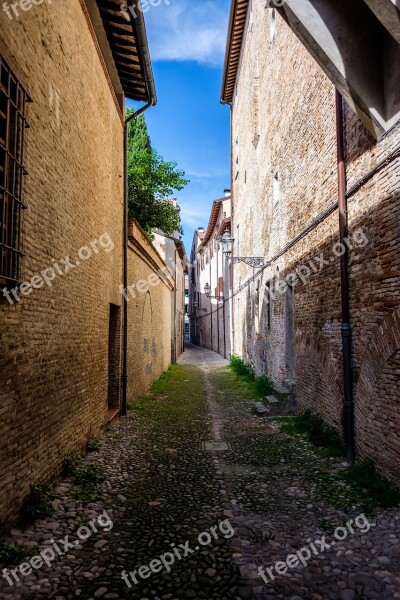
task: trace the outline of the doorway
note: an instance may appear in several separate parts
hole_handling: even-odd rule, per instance
[[[121,387],[120,383],[121,379],[121,368],[120,364],[121,352],[121,311],[119,306],[110,304],[109,315],[108,359],[108,407],[109,411],[116,412],[120,409],[120,401]]]

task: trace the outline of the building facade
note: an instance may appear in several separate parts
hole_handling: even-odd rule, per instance
[[[171,358],[174,363],[184,350],[185,324],[185,279],[188,269],[186,251],[179,232],[174,232],[172,236],[167,235],[160,230],[153,231],[153,245],[165,263],[173,280],[173,286],[171,304],[171,313],[170,320],[172,324],[171,333]],[[180,209],[175,199],[173,201],[178,212]]]
[[[130,402],[137,400],[148,391],[152,384],[170,365],[173,353],[173,347],[171,343],[174,333],[173,321],[171,317],[173,310],[175,291],[175,280],[168,267],[144,232],[136,221],[132,220],[129,225],[129,248],[128,261],[129,283],[127,290],[128,310],[128,380],[127,384],[128,392],[127,397]]]
[[[120,8],[118,2],[110,1],[106,9],[93,0],[71,0],[67,3],[14,4],[15,11],[6,4],[0,12],[0,336],[0,458],[2,466],[0,478],[0,528],[4,529],[14,522],[30,484],[49,484],[59,475],[66,452],[85,448],[88,439],[96,436],[107,422],[109,411],[118,410],[121,395],[122,255],[123,244],[124,102],[126,97],[145,102],[151,101],[147,85],[151,78],[149,63],[142,54],[147,46],[143,30],[136,32],[137,22],[127,26],[119,22]],[[121,45],[125,47],[126,61],[121,60]]]
[[[231,302],[229,294],[231,288],[229,262],[222,252],[221,237],[227,230],[230,234],[231,214],[231,203],[230,190],[226,190],[224,197],[213,202],[209,223],[207,230],[197,229],[194,234],[191,253],[191,271],[189,279],[190,293],[190,299],[189,304],[191,328],[191,341],[197,345],[210,349],[226,357],[230,355],[231,341],[231,326],[230,322]]]
[[[400,483],[400,238],[400,137],[398,97],[393,97],[393,75],[399,71],[399,11],[389,2],[397,21],[385,19],[383,3],[357,2],[357,10],[336,2],[287,1],[277,11],[262,0],[233,1],[221,101],[231,105],[232,217],[233,257],[254,257],[261,261],[233,263],[233,351],[253,364],[258,374],[268,373],[279,385],[289,378],[296,380],[299,408],[311,407],[343,434],[344,420],[343,400],[349,393],[354,403],[356,451],[360,458],[372,458],[383,474]],[[372,51],[383,60],[366,73],[363,64]],[[340,221],[347,235],[340,238],[338,200],[347,204]],[[352,333],[351,368],[342,351]],[[349,324],[343,320],[349,300]],[[368,47],[367,32],[375,42]],[[348,37],[340,33],[353,30]],[[330,37],[323,34],[329,26]]]
[[[184,341],[190,341],[190,331],[189,308],[189,281],[188,274],[186,274],[185,279],[185,305],[184,312],[185,310],[184,327]],[[188,273],[189,271],[189,266],[188,268]]]

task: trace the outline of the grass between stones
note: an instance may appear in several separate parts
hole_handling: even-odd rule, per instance
[[[308,432],[302,417],[300,428],[298,417],[272,418],[256,417],[253,412],[255,395],[252,382],[231,372],[229,368],[214,369],[211,376],[216,399],[225,418],[224,438],[231,444],[231,453],[224,453],[224,459],[232,465],[241,466],[244,470],[253,468],[253,473],[238,478],[238,498],[252,510],[282,510],[284,501],[279,496],[279,485],[284,481],[289,488],[293,479],[302,489],[297,491],[299,504],[315,503],[320,502],[349,514],[364,512],[372,516],[381,507],[397,506],[400,502],[398,491],[376,475],[372,465],[355,465],[349,468],[343,461],[343,452],[338,435],[315,419],[310,423]],[[322,445],[325,433],[328,441],[327,448]],[[319,447],[310,442],[310,437],[318,443]],[[261,482],[260,476],[255,477],[255,472],[263,474]]]
[[[281,431],[293,434],[305,434],[306,438],[320,451],[321,455],[329,457],[344,457],[345,453],[341,439],[337,431],[326,423],[319,414],[313,412],[308,408],[301,413],[291,418],[285,418],[281,419]]]
[[[266,375],[260,377],[256,377],[255,372],[252,366],[244,361],[239,357],[233,354],[231,357],[229,366],[232,372],[235,374],[238,385],[242,383],[244,388],[250,392],[253,398],[260,398],[272,394],[274,386],[274,384],[270,377]]]
[[[197,535],[216,525],[224,518],[220,490],[212,454],[203,449],[204,442],[211,440],[211,425],[208,413],[205,377],[201,369],[190,365],[173,365],[152,387],[151,391],[136,403],[129,403],[129,417],[136,420],[139,428],[146,432],[144,437],[145,461],[121,488],[126,519],[114,523],[114,532],[118,535],[120,548],[126,548],[127,558],[122,565],[126,570],[132,571],[165,553],[189,540],[191,547],[196,546]],[[163,572],[152,575],[148,582],[142,581],[135,591],[130,591],[131,597],[148,597],[150,590],[158,590],[158,597],[227,598],[234,598],[230,591],[236,575],[231,559],[228,540],[219,539],[174,564],[172,573]],[[112,550],[106,561],[121,563],[121,557]]]
[[[37,552],[37,546],[32,548],[28,548],[25,546],[21,546],[12,542],[8,542],[2,541],[0,544],[0,565],[12,565],[21,563],[25,559],[33,555]]]

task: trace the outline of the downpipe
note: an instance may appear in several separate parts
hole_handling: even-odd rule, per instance
[[[123,285],[125,291],[128,287],[128,222],[129,218],[128,201],[128,126],[129,122],[135,119],[149,108],[154,105],[154,101],[152,100],[134,113],[126,118],[124,124],[124,196],[123,209],[124,213],[123,220]],[[121,415],[126,417],[127,411],[127,357],[128,335],[128,300],[126,292],[123,296],[123,340],[122,363],[122,388]]]
[[[345,161],[344,140],[343,99],[338,89],[336,90],[336,114],[337,148],[338,196],[339,222],[339,237],[342,248],[346,248],[340,258],[342,322],[341,327],[342,344],[343,378],[344,399],[343,404],[343,418],[346,453],[347,460],[352,463],[355,461],[355,435],[354,412],[352,353],[352,330],[350,314],[349,287],[349,273],[348,269],[349,251],[345,242],[348,232],[348,209],[346,193],[347,182]]]

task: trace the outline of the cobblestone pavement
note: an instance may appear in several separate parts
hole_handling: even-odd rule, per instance
[[[185,342],[185,351],[180,356],[178,360],[179,364],[189,364],[205,368],[217,366],[227,366],[230,362],[215,352],[206,349],[192,344],[188,342]]]
[[[11,586],[3,579],[0,583],[0,599],[90,599],[94,598],[146,600],[205,599],[235,600],[280,598],[324,600],[385,599],[400,598],[400,516],[398,510],[391,509],[353,523],[353,531],[343,541],[333,540],[332,531],[360,515],[364,508],[337,475],[343,467],[338,459],[324,458],[302,439],[281,433],[276,421],[254,415],[254,400],[226,367],[226,362],[213,352],[189,346],[179,361],[154,387],[153,391],[103,436],[101,450],[87,454],[84,462],[105,466],[107,477],[88,504],[80,494],[79,488],[71,478],[63,480],[55,489],[56,514],[23,531],[16,529],[11,532],[11,540],[29,547],[33,554],[51,548],[67,535],[71,546],[48,565],[32,571]],[[281,575],[272,570],[269,578],[267,569],[306,546],[316,548],[324,535],[331,546],[318,554],[310,551],[310,559]],[[78,538],[79,529],[105,511],[113,523],[113,528],[104,516],[85,541]],[[144,567],[161,556],[172,564],[153,573]],[[128,579],[129,587],[120,574],[136,571],[136,582]],[[266,569],[267,583],[258,574],[259,565]]]

